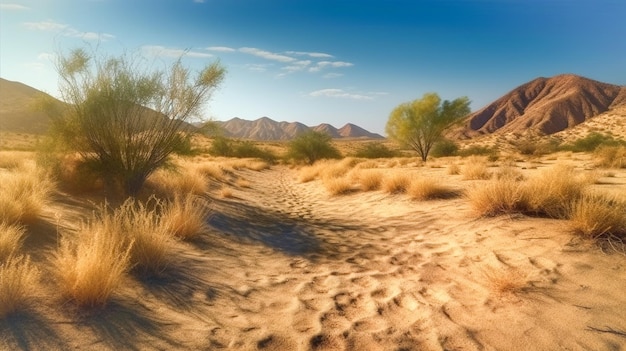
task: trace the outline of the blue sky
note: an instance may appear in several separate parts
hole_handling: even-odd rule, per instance
[[[339,127],[350,122],[382,135],[389,113],[398,104],[418,98],[427,92],[436,92],[445,100],[467,95],[472,102],[472,110],[478,109],[523,83],[540,76],[547,77],[563,73],[572,73],[608,83],[626,86],[626,0],[333,0],[23,0],[0,0],[0,77],[21,82],[57,96],[57,77],[51,59],[56,53],[78,47],[96,47],[99,52],[116,55],[123,52],[140,53],[157,62],[168,62],[186,52],[183,63],[196,70],[218,58],[228,71],[223,85],[214,95],[206,110],[206,116],[220,121],[236,117],[254,119],[264,116],[280,121],[299,121],[311,126],[327,122]]]

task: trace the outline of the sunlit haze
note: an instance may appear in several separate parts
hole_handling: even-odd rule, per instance
[[[213,96],[205,116],[222,121],[237,117],[251,120],[266,116],[278,121],[298,121],[310,125],[330,123],[338,127],[350,122],[382,135],[390,111],[400,103],[420,97],[427,92],[437,92],[444,100],[468,95],[474,111],[519,85],[537,77],[571,73],[613,84],[626,85],[626,0],[412,0],[380,1],[262,0],[90,0],[13,0],[0,3],[0,77],[23,83],[57,96],[57,75],[52,62],[55,54],[79,47],[89,47],[105,54],[140,53],[156,66],[184,55],[184,65],[197,69],[217,59],[228,69],[224,83]]]

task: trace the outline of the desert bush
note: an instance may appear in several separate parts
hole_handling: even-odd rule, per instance
[[[205,162],[194,165],[195,169],[200,173],[206,177],[211,178],[217,180],[224,180],[225,175],[225,171],[223,167],[219,164],[214,162]]]
[[[25,232],[25,228],[21,226],[15,225],[10,225],[5,222],[0,222],[0,262],[2,262],[9,257],[17,253],[21,247]]]
[[[609,240],[616,239],[620,241],[626,240],[626,202],[606,195],[590,194],[585,194],[571,205],[571,211],[568,216],[572,222],[572,226],[575,232],[587,238],[598,240],[603,239]]]
[[[456,175],[460,174],[461,170],[458,164],[454,163],[452,164],[450,164],[447,169],[447,173],[450,175]]]
[[[0,151],[0,167],[8,170],[12,170],[18,168],[24,164],[25,160],[25,152],[9,151]]]
[[[67,54],[60,53],[56,63],[61,82],[59,88],[62,98],[67,104],[64,110],[50,109],[49,113],[52,121],[51,135],[69,148],[74,149],[91,169],[101,174],[103,180],[116,184],[127,195],[134,196],[138,194],[149,175],[166,164],[170,155],[185,149],[194,130],[186,121],[200,114],[203,103],[207,101],[213,91],[223,80],[225,69],[217,62],[207,65],[192,79],[190,70],[182,66],[182,60],[177,60],[168,71],[156,71],[142,67],[143,61],[124,56],[116,57],[98,57],[82,49],[76,49]]]
[[[526,212],[528,207],[526,197],[527,197],[525,185],[513,179],[508,178],[492,179],[484,184],[470,188],[466,194],[475,212],[480,216],[495,216],[503,214],[520,213]]]
[[[361,190],[366,191],[370,191],[377,190],[380,188],[383,177],[383,175],[381,171],[370,169],[366,169],[364,170],[360,170],[354,173],[354,177],[356,178],[356,182],[358,183]]]
[[[354,156],[360,158],[366,158],[370,159],[381,158],[390,158],[398,156],[398,152],[390,149],[385,144],[378,142],[371,142],[364,145],[358,150],[355,152]]]
[[[486,156],[490,158],[496,158],[496,161],[499,153],[498,149],[494,147],[490,147],[477,145],[473,145],[466,148],[462,149],[458,151],[458,155],[463,157],[476,156]]]
[[[468,180],[482,180],[491,178],[491,174],[487,167],[487,163],[483,160],[479,158],[475,157],[470,157],[467,161],[462,170],[463,179]]]
[[[339,150],[331,144],[332,138],[327,134],[314,131],[309,131],[296,136],[289,144],[287,158],[291,159],[297,162],[305,162],[309,164],[312,164],[321,159],[336,159],[341,157]]]
[[[561,142],[558,139],[544,136],[527,136],[527,137],[514,141],[510,141],[509,144],[513,146],[520,154],[525,155],[541,156],[553,153],[559,150],[559,146]]]
[[[567,218],[568,211],[571,204],[579,199],[587,186],[592,184],[588,178],[581,174],[577,174],[572,166],[558,164],[548,169],[543,171],[538,175],[528,180],[526,187],[526,194],[528,206],[528,210],[536,215],[562,219]]]
[[[443,139],[435,143],[431,151],[431,155],[434,157],[445,157],[454,156],[458,154],[459,148],[457,144],[453,141],[447,139]]]
[[[524,180],[525,178],[521,171],[518,169],[512,166],[505,166],[507,165],[500,167],[498,171],[494,174],[497,179],[504,179],[502,178],[510,179],[518,181]]]
[[[101,307],[105,305],[114,293],[120,286],[130,266],[130,255],[131,245],[122,237],[125,233],[120,232],[119,226],[111,215],[105,213],[102,219],[93,218],[91,222],[84,223],[73,238],[63,236],[53,258],[53,262],[61,293],[74,301],[77,305],[85,307]]]
[[[611,136],[596,132],[593,132],[582,138],[577,139],[572,142],[561,146],[560,149],[564,151],[581,152],[592,152],[601,146],[615,146],[624,145],[624,141],[616,139]]]
[[[152,173],[146,181],[146,187],[152,192],[158,194],[163,197],[172,198],[180,194],[191,194],[200,195],[206,193],[209,187],[203,172],[196,167],[192,166],[175,169],[160,169]]]
[[[324,186],[328,192],[332,195],[341,195],[346,194],[354,190],[353,184],[349,177],[327,177],[323,178],[323,182]]]
[[[0,261],[0,319],[4,318],[13,313],[27,306],[37,290],[37,286],[40,274],[39,270],[32,265],[28,256],[10,256]]]
[[[177,196],[171,201],[165,204],[163,212],[160,220],[160,224],[164,225],[167,231],[171,234],[179,238],[186,240],[191,239],[207,231],[208,230],[207,221],[210,211],[207,202],[202,198],[189,194],[182,196]]]
[[[418,200],[425,200],[450,197],[455,195],[455,190],[443,184],[437,179],[425,177],[419,177],[411,180],[411,182],[407,189],[407,194],[412,198]]]
[[[611,168],[626,168],[626,146],[608,146],[604,145],[606,146],[601,146],[596,149],[593,154],[595,164],[600,167]]]
[[[5,222],[8,224],[32,222],[40,216],[45,205],[50,201],[54,187],[54,183],[50,180],[46,174],[34,168],[30,169],[26,168],[9,172],[4,172],[0,173],[0,222]]]
[[[309,165],[311,166],[306,166],[301,168],[299,171],[298,177],[298,181],[301,183],[306,183],[315,180],[319,175],[321,170],[319,166],[313,165]]]
[[[276,162],[277,156],[269,150],[260,148],[251,141],[237,141],[222,136],[214,137],[211,147],[208,150],[211,155],[216,156],[242,158],[255,158],[264,160],[268,162]]]
[[[411,182],[411,178],[407,174],[403,173],[393,173],[384,177],[381,184],[381,187],[383,191],[391,194],[402,193],[406,192]]]

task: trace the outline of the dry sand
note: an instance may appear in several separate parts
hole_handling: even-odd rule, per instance
[[[61,299],[40,298],[38,307],[0,323],[0,348],[7,349],[228,350],[626,350],[626,258],[618,254],[604,254],[595,247],[572,239],[565,221],[512,216],[476,220],[466,198],[416,202],[403,195],[388,195],[381,192],[355,193],[337,197],[329,196],[318,181],[298,184],[295,171],[282,166],[260,172],[240,171],[250,183],[250,188],[234,188],[232,199],[215,199],[210,223],[215,231],[195,241],[178,245],[177,262],[161,279],[130,279],[121,293],[102,311],[90,312],[79,311]],[[69,210],[81,208],[82,204],[63,203],[50,210],[48,223],[67,223],[77,220]],[[420,169],[443,177],[460,190],[474,183],[445,173],[445,169]],[[612,186],[624,187],[626,174],[618,172]],[[56,235],[55,224],[42,224],[41,232]]]

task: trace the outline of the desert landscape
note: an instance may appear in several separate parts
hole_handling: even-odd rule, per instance
[[[27,350],[451,350],[623,350],[626,346],[626,266],[624,241],[626,230],[626,147],[619,143],[624,129],[623,87],[618,87],[610,101],[572,125],[539,137],[531,127],[465,131],[457,156],[430,157],[425,163],[408,150],[396,150],[396,156],[373,158],[349,156],[373,142],[396,147],[388,140],[354,139],[332,141],[345,157],[311,163],[209,155],[213,139],[198,135],[193,141],[199,152],[173,158],[174,167],[154,172],[134,200],[113,196],[101,182],[84,177],[77,156],[64,155],[52,170],[39,149],[44,138],[35,131],[4,129],[0,154],[0,259],[0,348]],[[565,75],[544,89],[561,91],[581,87],[589,91],[592,82]],[[579,109],[568,110],[561,107],[561,112],[533,118],[539,128],[556,124],[551,118],[571,118]],[[280,156],[289,145],[284,141],[253,141]],[[595,137],[599,131],[604,133],[595,151],[574,150]],[[550,93],[547,100],[528,99],[553,112]],[[549,138],[560,138],[563,147],[546,150]],[[486,115],[482,111],[468,117],[468,126],[475,119]],[[579,106],[577,102],[563,104],[558,98],[556,106]],[[11,84],[3,80],[3,97]],[[521,118],[504,111],[513,122]],[[521,86],[517,96],[528,96]]]

